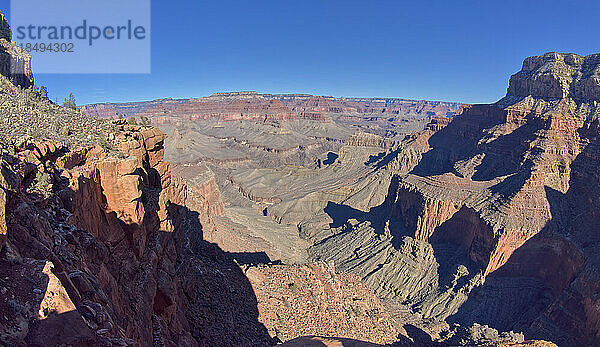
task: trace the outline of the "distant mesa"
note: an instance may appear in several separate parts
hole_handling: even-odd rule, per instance
[[[307,94],[263,94],[253,91],[241,91],[239,92],[218,92],[206,97],[187,99],[162,99],[150,101],[121,103],[106,103],[85,105],[80,108],[86,114],[103,118],[115,117],[119,115],[127,117],[151,117],[156,124],[174,121],[174,118],[185,120],[196,120],[214,118],[221,118],[225,120],[244,120],[275,121],[304,119],[331,122],[331,118],[365,116],[381,122],[398,121],[406,116],[419,118],[448,117],[460,111],[464,105],[460,103],[392,98],[340,98],[329,96],[319,96]]]
[[[214,93],[209,97],[248,97],[259,96],[258,92],[254,91],[241,91],[237,92],[220,92]]]

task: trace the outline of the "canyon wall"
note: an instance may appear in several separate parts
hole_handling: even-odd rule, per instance
[[[300,119],[324,122],[332,122],[332,117],[347,121],[356,122],[356,116],[374,117],[372,119],[401,117],[405,115],[416,115],[424,117],[451,116],[462,108],[462,104],[457,103],[419,100],[411,100],[388,98],[342,98],[297,94],[262,94],[255,92],[235,92],[231,93],[216,93],[208,97],[193,99],[164,99],[144,102],[115,104],[97,104],[85,105],[81,107],[83,112],[90,115],[102,117],[113,117],[120,115],[137,117],[144,116],[152,118],[158,124],[175,121],[173,119],[199,120],[211,118],[220,118],[227,121],[238,120],[275,121],[296,120]]]
[[[385,202],[354,219],[348,219],[326,239],[317,239],[309,253],[316,259],[335,262],[337,268],[359,274],[380,296],[402,302],[410,313],[431,321],[423,326],[434,336],[439,328],[434,322],[453,323],[469,326],[474,323],[487,324],[502,331],[523,331],[526,337],[543,338],[565,345],[599,343],[598,317],[600,313],[595,305],[597,261],[594,254],[598,244],[595,224],[597,192],[597,169],[598,91],[596,87],[600,61],[597,54],[584,57],[571,54],[550,53],[525,60],[522,70],[511,78],[507,96],[494,105],[470,105],[449,122],[433,122],[422,132],[410,136],[399,144],[400,148],[413,147],[418,155],[407,172],[398,172],[391,182]]]

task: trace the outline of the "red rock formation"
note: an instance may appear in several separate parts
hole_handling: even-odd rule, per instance
[[[61,154],[62,147],[42,144],[20,154],[23,162],[35,165],[32,171],[51,170],[46,174],[56,177],[60,175],[68,182],[54,181],[54,189],[63,202],[50,202],[49,209],[62,209],[63,219],[48,215],[44,208],[27,202],[19,191],[14,191],[11,205],[20,207],[11,211],[8,233],[12,250],[24,257],[52,259],[55,273],[66,288],[70,298],[82,315],[88,308],[92,311],[86,322],[104,335],[122,339],[126,337],[144,345],[156,338],[156,329],[162,330],[161,339],[179,344],[194,344],[191,335],[184,330],[185,319],[178,303],[177,282],[173,268],[174,258],[167,253],[173,253],[175,245],[173,239],[165,244],[147,243],[148,238],[160,237],[160,233],[173,231],[166,213],[168,203],[181,203],[179,192],[169,183],[159,147],[165,137],[152,130],[123,129],[119,134],[123,138],[121,143],[133,156],[122,158],[108,156],[100,147],[84,149],[85,155],[74,161],[76,154],[59,161],[57,166],[51,166]],[[83,240],[74,227],[89,231],[90,248],[79,248]],[[32,235],[30,215],[40,214],[36,236]],[[157,299],[167,303],[160,310],[156,308]],[[144,290],[134,294],[131,289],[138,287]],[[22,180],[27,183],[27,170]],[[155,301],[155,311],[150,309]]]
[[[589,176],[591,167],[597,167],[596,159],[587,153],[594,153],[597,134],[592,131],[597,115],[595,100],[598,96],[588,76],[596,74],[598,61],[596,55],[585,57],[552,53],[527,59],[522,71],[512,77],[507,97],[495,105],[470,107],[428,140],[432,150],[425,154],[413,174],[401,179],[397,196],[398,215],[415,230],[415,237],[430,235],[429,243],[453,243],[465,251],[471,261],[480,266],[488,278],[478,293],[505,291],[504,296],[512,291],[504,285],[511,279],[529,278],[548,290],[551,304],[539,297],[529,297],[539,308],[510,308],[515,313],[500,313],[491,308],[488,312],[496,317],[474,312],[474,302],[486,302],[475,294],[459,312],[458,318],[470,313],[503,329],[516,328],[510,321],[511,314],[520,315],[520,322],[532,337],[551,338],[561,342],[596,343],[600,337],[596,325],[598,312],[593,305],[567,314],[564,309],[570,305],[587,305],[598,288],[584,285],[596,263],[590,255],[596,243],[590,241],[590,229],[583,230],[567,216],[578,211],[589,211],[589,201],[595,201],[597,180]],[[582,204],[560,202],[554,195],[566,194],[562,201],[572,201],[571,195],[577,188],[589,198]],[[526,294],[514,292],[514,297],[497,298],[509,307]],[[577,187],[577,176],[587,176],[585,186]],[[591,213],[589,218],[594,219],[597,213]]]
[[[570,54],[549,53],[525,60],[522,71],[512,77],[507,96],[494,105],[470,105],[450,120],[436,119],[420,133],[408,136],[399,145],[398,153],[412,153],[405,167],[392,181],[384,204],[374,208],[367,214],[355,211],[356,221],[351,219],[324,240],[318,240],[310,251],[314,256],[327,261],[335,261],[338,268],[359,273],[378,295],[401,301],[427,320],[445,320],[467,326],[477,322],[504,331],[523,331],[527,338],[540,338],[566,345],[597,345],[600,340],[598,300],[598,218],[600,187],[597,171],[599,163],[598,128],[598,55],[583,57]]]
[[[48,335],[47,346],[66,342],[94,344],[191,345],[219,342],[230,344],[269,341],[269,337],[256,318],[258,314],[249,284],[237,266],[222,253],[203,241],[200,220],[210,217],[189,213],[185,205],[189,196],[187,188],[179,179],[173,179],[162,157],[164,135],[155,129],[119,125],[114,142],[122,151],[109,153],[99,147],[88,147],[71,151],[53,143],[40,143],[18,153],[18,158],[5,157],[2,172],[2,201],[6,203],[7,238],[0,261],[0,270],[4,279],[0,286],[0,305],[10,305],[10,320],[1,323],[5,333],[0,334],[0,340],[10,345],[36,341]],[[23,296],[11,299],[8,290],[16,290],[17,273],[26,271],[27,264],[37,264],[49,260],[60,286],[65,286],[64,304],[44,304],[47,299]],[[239,302],[225,304],[227,300],[207,293],[197,296],[198,288],[216,293],[222,292],[224,287],[237,287]],[[46,181],[30,178],[48,176],[51,193],[44,199],[32,187]],[[52,335],[48,329],[69,322],[75,324],[66,336]],[[41,293],[63,293],[44,285],[44,276],[40,275],[40,282],[35,282]],[[220,338],[206,333],[222,335],[235,326],[245,332]],[[216,311],[206,316],[199,315],[199,309],[208,304]],[[229,273],[221,282],[214,279],[220,271]],[[45,310],[43,321],[36,317],[39,306]],[[220,207],[204,207],[199,213],[215,211]],[[239,317],[231,320],[219,315],[224,313]],[[188,265],[178,271],[175,266],[177,262]]]

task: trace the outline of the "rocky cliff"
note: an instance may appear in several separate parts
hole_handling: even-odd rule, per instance
[[[558,99],[569,98],[581,101],[598,101],[600,93],[600,54],[585,56],[580,56],[576,54],[562,54],[553,52],[538,56],[530,57],[524,61],[522,70],[511,77],[507,97],[524,97],[529,96],[546,99]]]
[[[256,300],[249,283],[236,264],[215,246],[203,241],[201,219],[198,212],[191,211],[185,206],[189,195],[186,185],[171,177],[167,164],[162,158],[164,135],[154,128],[133,127],[121,124],[116,126],[106,147],[92,146],[69,148],[55,142],[28,143],[13,153],[4,152],[2,163],[2,200],[6,223],[3,227],[0,302],[6,315],[2,325],[4,333],[0,337],[3,343],[11,345],[58,345],[66,343],[104,345],[173,345],[270,343],[270,336],[257,320]],[[218,295],[224,292],[237,293],[235,297]],[[239,328],[239,334],[224,333]],[[23,290],[24,282],[32,290]]]
[[[33,75],[31,68],[31,58],[27,51],[16,45],[12,40],[12,31],[6,19],[3,14],[0,14],[0,74],[9,78],[12,83],[23,88],[28,88],[34,84]]]

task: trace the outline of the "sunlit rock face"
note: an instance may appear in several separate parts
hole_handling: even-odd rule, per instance
[[[537,98],[555,99],[570,98],[577,100],[589,101],[600,100],[600,54],[581,56],[575,54],[557,53],[554,52],[528,58],[524,61],[522,70],[511,77],[507,97],[525,97],[530,95]]]

